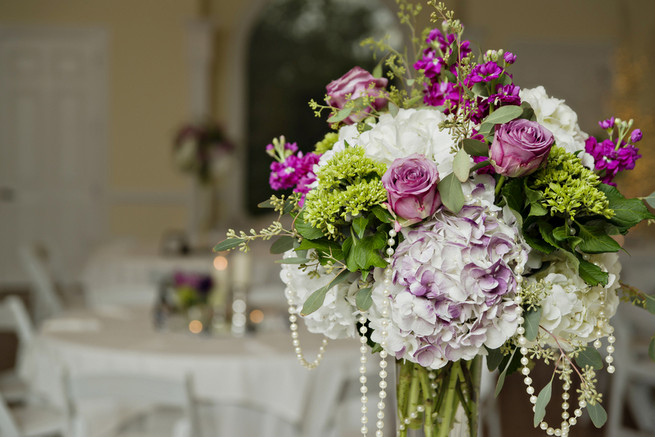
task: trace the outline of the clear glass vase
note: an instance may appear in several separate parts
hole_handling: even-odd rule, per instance
[[[402,360],[397,361],[396,377],[397,383],[396,389],[399,437],[476,437],[478,429],[478,410],[481,363],[481,357],[477,357],[473,360],[452,362],[440,369],[434,370],[425,368],[417,364]]]

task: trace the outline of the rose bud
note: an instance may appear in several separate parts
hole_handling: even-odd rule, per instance
[[[386,104],[387,100],[384,89],[389,81],[385,78],[375,78],[367,71],[357,66],[349,71],[342,77],[329,83],[326,88],[329,99],[327,101],[332,106],[341,109],[345,106],[347,100],[346,96],[350,95],[349,100],[353,100],[365,96],[379,97],[372,101],[372,106],[377,110],[381,109]],[[354,124],[364,119],[371,108],[367,107],[363,110],[352,114],[341,122],[345,124]],[[371,89],[371,83],[375,84]]]
[[[492,165],[497,173],[509,177],[518,177],[527,175],[537,170],[546,159],[554,142],[553,134],[548,130],[536,122],[523,119],[517,119],[496,127],[494,139],[490,147],[490,156]]]
[[[416,223],[432,215],[441,204],[440,196],[437,190],[437,183],[440,181],[436,163],[419,154],[412,154],[407,157],[395,159],[382,177],[382,183],[388,193],[388,201],[392,211],[396,214],[412,223]]]

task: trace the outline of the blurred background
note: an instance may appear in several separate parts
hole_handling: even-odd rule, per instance
[[[211,254],[211,247],[225,236],[226,229],[260,229],[271,221],[256,205],[269,197],[267,144],[280,134],[309,151],[328,129],[325,121],[314,117],[306,102],[323,99],[325,85],[357,64],[370,70],[377,63],[359,43],[364,37],[389,35],[391,44],[400,47],[408,42],[408,31],[398,23],[393,0],[62,0],[0,1],[0,296],[20,296],[38,327],[54,307],[39,302],[38,276],[29,260],[31,254],[47,264],[48,277],[63,308],[91,308],[106,304],[163,305],[166,286],[180,286],[184,272],[207,276],[226,295],[247,301],[247,310],[223,309],[246,317],[241,330],[266,329],[284,324],[285,303],[275,258],[259,245],[246,257]],[[544,3],[513,0],[454,0],[447,3],[465,25],[465,37],[482,50],[503,48],[518,55],[512,71],[519,87],[543,85],[551,96],[561,98],[578,113],[581,129],[591,135],[602,135],[597,122],[612,116],[634,120],[645,136],[638,145],[643,156],[635,169],[615,181],[626,196],[646,196],[655,190],[655,32],[655,3],[651,0],[552,0]],[[654,228],[643,225],[634,230],[625,241],[624,280],[652,293],[655,267],[650,258],[655,240]],[[511,435],[511,426],[531,428],[531,414],[520,384],[504,393],[512,409],[503,408],[503,435]],[[19,338],[7,330],[0,338],[0,367],[12,369]],[[515,404],[526,412],[509,419]],[[418,30],[428,25],[428,14],[423,14]]]

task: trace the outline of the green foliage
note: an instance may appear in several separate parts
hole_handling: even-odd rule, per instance
[[[317,142],[315,146],[315,153],[322,154],[332,149],[334,145],[338,139],[338,134],[334,132],[328,132],[321,141]]]
[[[524,320],[525,336],[528,341],[534,341],[537,337],[539,330],[539,322],[541,318],[542,312],[542,307],[538,307],[524,312]]]
[[[313,292],[306,300],[301,311],[301,316],[306,316],[312,313],[322,306],[328,291],[333,287],[347,280],[350,274],[350,272],[344,269],[327,285]]]
[[[575,359],[578,366],[582,367],[589,366],[594,369],[599,370],[603,368],[603,360],[601,355],[595,348],[587,346],[579,351],[579,352]]]
[[[605,410],[599,402],[589,403],[588,402],[587,409],[592,422],[596,428],[601,428],[606,422],[608,417]]]
[[[546,413],[546,408],[551,399],[552,391],[552,378],[547,385],[541,390],[537,398],[535,406],[533,423],[536,428],[544,418]]]
[[[438,190],[440,194],[443,205],[455,214],[459,212],[465,203],[465,198],[462,189],[461,182],[456,177],[454,173],[451,173],[438,183]]]

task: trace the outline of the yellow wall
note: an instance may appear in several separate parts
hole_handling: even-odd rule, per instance
[[[193,0],[122,0],[100,1],[76,0],[34,0],[28,1],[0,0],[0,25],[90,26],[104,28],[108,34],[109,67],[108,76],[108,139],[107,188],[110,205],[108,221],[110,237],[131,235],[148,240],[158,239],[162,231],[174,227],[183,229],[186,225],[184,197],[189,181],[174,168],[171,158],[171,139],[176,128],[189,118],[189,67],[187,41],[187,24],[197,13],[197,2]],[[153,192],[161,194],[173,193],[173,199],[164,202],[148,201],[145,206],[119,200],[134,194],[146,200]]]

